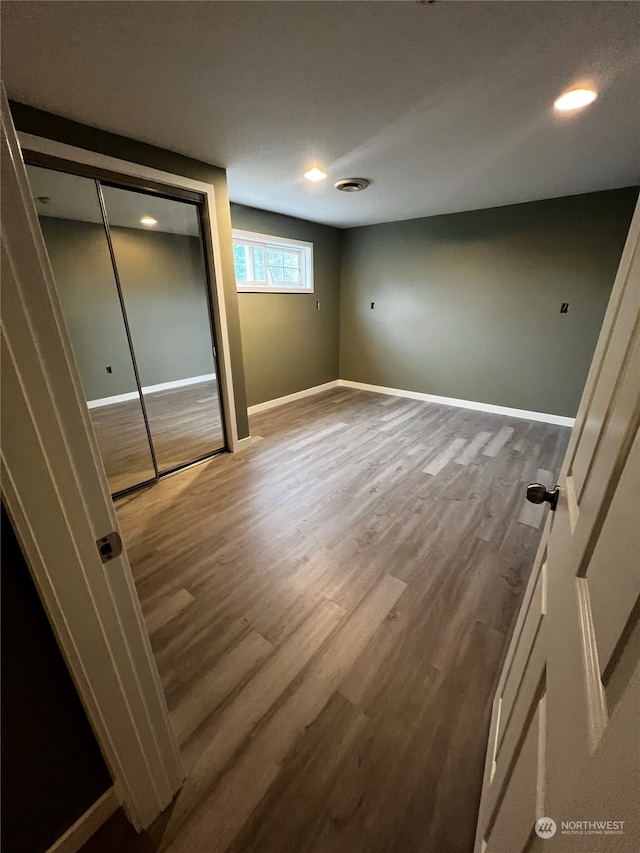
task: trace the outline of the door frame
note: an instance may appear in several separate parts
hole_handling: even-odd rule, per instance
[[[167,807],[183,782],[184,772],[126,552],[102,563],[96,540],[119,528],[62,315],[18,141],[4,91],[0,105],[2,132],[1,158],[3,191],[1,212],[2,242],[2,497],[55,634],[114,781],[117,796],[137,831],[146,827]]]
[[[204,238],[203,248],[207,270],[209,303],[212,310],[212,343],[216,349],[216,357],[220,370],[219,385],[222,414],[227,447],[232,452],[237,452],[243,446],[238,434],[231,364],[227,316],[224,296],[225,288],[222,270],[222,258],[216,212],[215,189],[212,185],[99,153],[19,131],[17,135],[21,150],[81,167],[79,174],[103,181],[119,183],[125,188],[144,189],[145,183],[152,186],[153,191],[165,191],[169,195],[177,191],[177,198],[181,193],[194,193],[202,199],[200,222]],[[130,185],[125,184],[127,177],[134,179]],[[33,164],[47,167],[43,161]],[[48,168],[56,168],[54,163]]]

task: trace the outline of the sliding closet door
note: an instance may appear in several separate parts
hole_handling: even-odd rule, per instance
[[[199,211],[195,203],[107,185],[101,186],[118,277],[122,293],[155,456],[160,473],[174,469],[224,448],[225,444],[211,330],[208,281],[200,232]]]
[[[98,186],[95,180],[28,165],[27,171],[64,316],[111,491],[117,493],[155,478],[156,473],[110,253],[100,205]]]

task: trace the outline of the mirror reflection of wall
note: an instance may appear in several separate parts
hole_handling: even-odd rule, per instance
[[[206,269],[199,228],[198,207],[193,203],[105,185],[92,179],[28,165],[27,170],[73,350],[112,493],[116,494],[224,448],[225,443],[212,342]],[[103,220],[102,201],[108,221]]]
[[[210,327],[207,276],[200,236],[198,212],[196,204],[104,185],[102,190],[118,273],[123,295],[153,443],[160,472],[210,453],[211,442],[224,445]],[[117,222],[138,220],[138,228],[120,227]]]
[[[41,226],[65,320],[111,491],[116,493],[154,478],[156,474],[139,395],[95,181],[91,179],[29,166],[27,170],[36,202]],[[119,404],[92,407],[92,401],[107,400],[120,397]],[[115,417],[104,417],[107,411]]]

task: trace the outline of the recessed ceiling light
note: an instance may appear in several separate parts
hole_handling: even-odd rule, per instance
[[[140,219],[140,223],[146,226],[153,226],[157,224],[157,220],[151,216],[145,215]]]
[[[594,102],[598,95],[594,90],[580,88],[568,91],[559,97],[554,103],[555,109],[561,111],[571,111],[580,109]]]
[[[321,181],[327,177],[327,173],[316,167],[313,168],[304,173],[304,177],[308,180],[314,182]]]
[[[366,189],[369,185],[370,181],[364,178],[346,178],[348,179],[343,179],[335,183],[335,188],[343,192],[358,192]]]

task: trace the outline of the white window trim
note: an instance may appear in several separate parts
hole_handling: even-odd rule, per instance
[[[308,287],[276,285],[263,282],[248,281],[244,282],[236,282],[237,292],[242,293],[300,293],[313,294],[315,290],[314,277],[313,243],[294,239],[287,237],[270,235],[238,229],[233,229],[232,234],[233,240],[246,242],[271,243],[279,246],[300,249],[304,249],[305,265],[305,281],[309,282]]]

